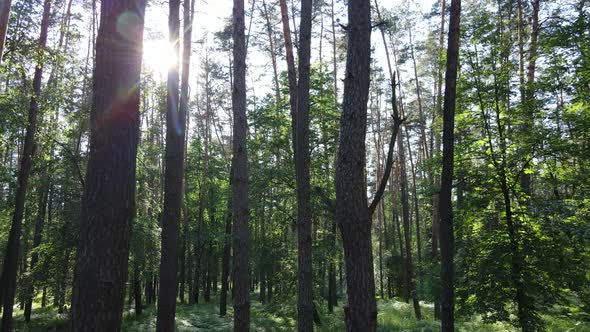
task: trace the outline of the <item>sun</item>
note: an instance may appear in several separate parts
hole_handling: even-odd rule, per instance
[[[143,53],[143,60],[144,66],[158,77],[163,80],[167,77],[168,69],[175,65],[178,61],[178,56],[170,43],[166,40],[162,39],[156,40],[148,40],[144,42]]]

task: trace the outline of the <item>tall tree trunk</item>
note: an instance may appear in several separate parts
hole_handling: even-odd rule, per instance
[[[414,51],[414,47],[412,37],[412,29],[411,26],[408,30],[410,39],[410,55],[412,60],[414,76],[415,82],[416,94],[418,105],[418,114],[420,125],[420,138],[421,142],[420,145],[423,149],[425,158],[429,158],[430,154],[428,148],[425,129],[426,127],[422,103],[420,82],[419,80],[416,62]]]
[[[142,304],[142,300],[141,283],[139,267],[137,263],[136,262],[133,268],[133,290],[135,305],[135,312],[136,316],[141,316],[143,307]]]
[[[410,140],[410,133],[408,128],[406,125],[405,130],[405,134],[406,142],[408,149],[408,158],[410,162],[410,169],[412,177],[412,193],[414,206],[414,210],[416,234],[417,253],[418,265],[422,264],[421,263],[422,257],[422,252],[420,220],[419,201],[417,192],[416,181],[416,169],[415,164],[413,158]],[[418,267],[418,276],[419,282],[421,279],[421,273]]]
[[[333,313],[334,306],[337,306],[337,296],[336,267],[336,262],[335,264],[337,248],[336,243],[336,224],[334,220],[330,224],[330,229],[328,237],[331,251],[334,256],[330,257],[328,269],[328,305],[329,313]]]
[[[222,264],[221,287],[221,292],[219,301],[220,303],[220,316],[225,316],[227,311],[227,297],[229,282],[228,284],[231,250],[231,241],[232,219],[232,211],[231,194],[228,200],[228,208],[226,214],[223,252],[222,255]],[[232,172],[230,169],[230,174]]]
[[[309,114],[310,102],[309,98],[310,80],[310,61],[313,0],[301,0],[301,11],[300,32],[298,54],[299,64],[298,69],[297,110],[296,117],[292,120],[296,123],[295,146],[295,166],[297,193],[297,224],[298,246],[298,331],[313,331],[312,266],[312,226],[310,202],[310,163],[309,140]]]
[[[521,94],[524,89],[524,99],[523,99],[525,110],[525,130],[529,130],[534,127],[535,99],[535,93],[534,84],[536,68],[537,48],[537,44],[539,25],[538,18],[539,14],[540,0],[533,0],[532,3],[533,7],[533,11],[531,19],[531,35],[528,58],[526,87],[521,88]],[[521,178],[521,186],[528,199],[532,194],[531,174],[523,171]],[[521,67],[522,65],[522,57],[521,59]]]
[[[200,182],[199,205],[198,215],[197,234],[196,256],[195,277],[196,278],[194,300],[197,304],[199,300],[199,281],[201,277],[201,261],[203,257],[204,249],[203,235],[205,226],[204,216],[206,201],[209,154],[209,148],[210,116],[210,95],[211,91],[209,74],[211,70],[209,63],[209,58],[208,53],[205,56],[205,95],[206,101],[204,118],[205,116],[205,121],[203,143],[203,156],[201,177]]]
[[[370,37],[371,33],[370,0],[349,0],[348,5],[348,43],[343,105],[340,128],[339,148],[336,169],[336,219],[341,231],[345,256],[347,291],[348,302],[345,308],[346,331],[376,331],[377,310],[375,298],[375,289],[371,235],[371,218],[367,203],[367,194],[365,178],[365,146],[368,96],[370,79]]]
[[[30,269],[32,273],[38,261],[38,254],[35,250],[41,243],[43,230],[45,222],[50,184],[46,181],[41,187],[39,195],[39,208],[34,230],[33,243],[32,248],[33,252],[31,256]],[[34,291],[34,287],[31,280],[31,284],[27,291],[25,307],[24,311],[25,321],[29,323],[31,316]]]
[[[456,88],[459,54],[460,22],[461,0],[451,0],[447,56],[447,67],[446,71],[443,116],[443,148],[441,182],[440,199],[439,205],[441,222],[440,226],[441,266],[441,282],[442,286],[441,303],[441,319],[443,332],[454,332],[454,286],[453,282],[454,266],[453,262],[454,250],[454,233],[453,220],[452,191],[454,160],[454,116],[455,110]]]
[[[139,89],[145,0],[102,0],[101,18],[96,47],[96,58],[91,119],[90,149],[83,200],[72,303],[72,331],[100,330],[105,331],[120,331],[124,292],[127,273],[131,222],[135,214],[136,162],[137,146],[139,138]],[[129,25],[123,34],[120,30],[120,19],[123,15],[129,19]]]
[[[250,298],[249,294],[250,276],[249,266],[250,252],[250,237],[248,224],[249,216],[248,187],[248,170],[247,147],[246,88],[246,50],[244,28],[244,0],[233,0],[233,51],[234,65],[232,95],[233,123],[233,129],[232,188],[233,211],[234,269],[233,277],[234,287],[233,305],[234,309],[234,331],[239,332],[249,331],[250,325]]]
[[[188,114],[189,90],[190,67],[192,35],[192,28],[194,13],[194,0],[183,0],[183,22],[184,26],[183,33],[183,41],[182,64],[179,113],[185,115],[185,119],[186,127],[184,141],[184,162],[186,164],[188,139],[188,124],[190,118]],[[184,303],[185,287],[185,283],[187,279],[190,285],[190,276],[188,279],[186,274],[190,275],[191,267],[190,263],[187,272],[186,265],[186,257],[191,262],[190,247],[188,243],[189,232],[187,200],[186,195],[188,192],[186,180],[186,174],[184,174],[183,181],[183,187],[185,199],[183,201],[183,228],[182,243],[181,260],[180,301]],[[191,294],[189,291],[189,302],[191,302]],[[192,288],[189,284],[189,290]]]
[[[10,14],[11,4],[12,0],[0,0],[0,64],[1,64],[4,51],[4,46],[8,28]]]
[[[275,40],[273,31],[273,27],[271,21],[270,16],[268,12],[266,2],[263,0],[262,3],[263,7],[262,14],[266,22],[266,29],[267,35],[269,39],[269,52],[271,57],[271,61],[273,70],[273,82],[275,86],[275,95],[277,105],[279,105],[281,101],[280,94],[279,78],[279,74],[277,66],[276,52],[275,45]]]
[[[173,331],[175,326],[175,313],[178,284],[177,279],[179,248],[179,226],[182,203],[182,188],[184,169],[184,142],[186,115],[179,108],[179,84],[178,59],[175,64],[169,68],[167,82],[166,145],[165,156],[164,202],[162,224],[162,237],[160,269],[160,295],[158,299],[158,309],[156,330],[160,332]],[[169,0],[169,39],[175,50],[175,55],[178,55],[180,22],[179,18],[180,0]]]
[[[334,256],[330,260],[328,269],[329,269],[328,275],[329,281],[329,301],[328,305],[330,314],[333,312],[333,307],[338,305],[338,294],[336,276],[336,261],[338,254],[337,243],[336,245],[337,228],[336,221],[332,220],[330,228],[330,233],[329,237],[331,250]],[[336,27],[334,0],[330,2],[331,8],[331,15],[332,52],[333,88],[334,102],[333,106],[334,110],[338,110],[338,78],[337,71],[338,67],[337,52]]]
[[[405,257],[406,287],[413,301],[414,312],[417,320],[421,320],[421,313],[415,284],[412,255],[411,244],[410,217],[410,209],[408,195],[407,173],[406,168],[405,151],[401,131],[398,136],[398,150],[400,170],[400,182],[401,192],[402,212],[405,246]]]
[[[439,35],[439,50],[440,60],[437,66],[436,87],[436,104],[433,118],[441,116],[443,99],[442,90],[444,58],[444,42],[445,28],[446,0],[440,0],[441,14],[441,19]],[[438,249],[438,244],[440,231],[439,198],[440,178],[436,175],[434,170],[431,171],[431,182],[434,189],[432,196],[432,221],[431,254],[432,261],[436,264],[439,260]],[[433,121],[431,144],[435,145],[430,148],[432,155],[437,155],[440,150],[440,136],[434,125],[435,121]],[[439,285],[435,285],[434,300],[434,313],[435,319],[440,319],[441,314]]]
[[[22,156],[20,160],[15,199],[15,206],[3,263],[2,274],[0,278],[0,299],[2,300],[3,308],[2,325],[0,329],[3,332],[7,332],[12,330],[12,318],[14,299],[16,290],[17,268],[19,257],[20,242],[25,201],[29,177],[32,165],[32,160],[35,148],[35,136],[37,124],[37,118],[39,109],[38,100],[40,96],[44,62],[36,63],[33,81],[33,94],[30,99],[26,131]],[[45,51],[46,46],[51,8],[51,0],[45,0],[41,28],[40,37],[38,41],[38,46],[41,52]]]
[[[267,288],[266,277],[266,266],[265,257],[261,256],[259,263],[259,277],[260,281],[259,294],[259,302],[263,304],[266,303],[266,292]],[[262,205],[262,211],[260,221],[260,250],[265,253],[267,249],[266,244],[266,230],[265,226],[266,212],[266,203],[263,196],[261,199]]]
[[[295,63],[292,47],[291,33],[289,23],[288,10],[286,0],[279,0],[281,11],[281,18],[282,22],[286,57],[289,92],[290,99],[290,103],[292,138],[292,149],[295,154],[296,136],[297,131],[296,128],[297,98],[297,81]]]

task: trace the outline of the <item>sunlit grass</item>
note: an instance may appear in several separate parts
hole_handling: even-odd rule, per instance
[[[398,300],[379,300],[378,305],[378,331],[440,332],[440,322],[433,320],[433,306],[429,303],[421,303],[423,320],[417,322],[414,317],[412,305]],[[190,331],[231,331],[233,310],[230,303],[227,316],[219,317],[219,305],[216,297],[209,303],[201,303],[194,305],[178,304],[176,315],[176,330],[181,332]],[[252,331],[296,331],[296,297],[291,297],[277,299],[271,303],[263,305],[254,300],[258,297],[253,294],[252,298],[251,325]],[[56,332],[67,331],[67,314],[58,315],[53,307],[40,308],[37,303],[34,308],[31,323],[25,324],[22,310],[16,310],[15,331],[30,332],[52,331]],[[563,332],[590,332],[590,322],[579,317],[556,311],[542,317],[545,319],[547,331]],[[146,306],[142,315],[137,317],[133,309],[129,308],[125,312],[123,322],[123,331],[134,332],[155,331],[156,321],[156,312],[155,305]],[[342,306],[336,307],[334,313],[329,314],[325,305],[320,305],[317,310],[315,330],[321,332],[344,331],[344,316]],[[458,319],[457,324],[457,331],[466,332],[515,332],[519,330],[505,322],[486,324],[478,317],[472,317],[468,319]],[[341,298],[339,303],[343,303]]]

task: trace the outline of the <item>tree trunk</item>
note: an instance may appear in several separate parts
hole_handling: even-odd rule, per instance
[[[298,246],[298,331],[313,331],[312,266],[312,228],[310,201],[310,163],[309,140],[309,114],[310,102],[309,98],[310,80],[310,64],[312,17],[312,0],[301,0],[301,19],[300,23],[298,80],[297,93],[297,108],[296,117],[292,119],[296,123],[295,146],[295,166],[297,193],[297,224]]]
[[[30,269],[32,273],[38,261],[38,254],[35,250],[41,243],[43,230],[45,222],[50,183],[46,182],[41,188],[39,195],[39,208],[37,218],[35,225],[32,250],[33,252],[31,256]],[[27,290],[27,294],[24,313],[26,323],[30,321],[34,292],[34,287],[31,279],[31,284]]]
[[[441,319],[443,332],[454,332],[454,286],[453,282],[454,266],[453,262],[454,250],[454,235],[453,220],[452,191],[454,160],[454,120],[459,49],[461,0],[451,0],[447,55],[447,67],[446,71],[443,116],[443,148],[441,182],[439,213],[440,217],[441,275],[442,292],[441,297]]]
[[[294,154],[296,149],[296,139],[295,137],[297,132],[296,127],[297,99],[297,80],[295,63],[292,46],[291,31],[290,31],[288,11],[286,0],[279,0],[283,30],[284,42],[286,56],[288,81],[290,101],[291,122],[292,138],[292,147]]]
[[[441,19],[439,35],[439,50],[440,60],[437,66],[436,87],[436,107],[434,111],[434,117],[442,115],[442,102],[443,98],[442,91],[444,51],[445,20],[446,8],[446,0],[440,0],[441,14]],[[438,253],[438,245],[440,230],[439,201],[439,196],[440,180],[433,170],[431,174],[431,180],[434,191],[432,195],[432,234],[431,255],[432,261],[436,264],[439,258]],[[434,313],[435,319],[440,319],[441,314],[440,301],[439,285],[434,285],[435,290],[434,295]],[[432,137],[431,143],[434,142],[434,146],[430,149],[432,155],[436,155],[440,150],[440,136],[435,129],[433,120]]]
[[[162,224],[162,237],[160,271],[160,295],[158,299],[158,310],[156,330],[160,332],[173,331],[175,324],[175,317],[176,299],[178,287],[177,277],[179,250],[179,226],[182,203],[182,188],[184,169],[184,140],[186,115],[179,108],[179,83],[178,62],[168,70],[167,89],[166,138],[165,165],[164,202]],[[179,47],[178,43],[180,22],[179,17],[180,0],[170,0],[169,5],[169,32],[170,43],[174,46],[175,54],[178,54]]]
[[[131,222],[135,214],[135,184],[137,146],[139,138],[139,92],[137,88],[140,77],[145,1],[128,0],[122,1],[103,0],[101,8],[101,19],[97,42],[93,100],[91,119],[90,149],[82,211],[72,304],[72,331],[100,330],[105,331],[120,331],[124,292],[127,273]],[[127,34],[121,34],[119,22],[121,15],[127,15],[131,23]],[[129,92],[121,95],[120,90]]]
[[[143,310],[142,304],[141,283],[139,267],[136,262],[136,266],[134,266],[133,273],[133,289],[135,305],[135,312],[136,316],[138,316],[142,315],[142,308]]]
[[[330,257],[328,269],[328,305],[329,313],[333,313],[334,306],[337,306],[337,292],[336,271],[336,267],[335,262],[336,258],[335,255],[337,251],[336,242],[336,222],[332,221],[330,225],[330,229],[328,237],[331,251],[334,255]]]
[[[41,62],[36,64],[33,82],[33,94],[30,99],[27,125],[22,156],[20,161],[15,199],[15,206],[2,268],[2,274],[0,278],[0,298],[3,303],[2,323],[0,330],[4,332],[12,331],[12,318],[14,299],[16,290],[17,268],[19,257],[20,238],[21,238],[23,216],[29,177],[32,165],[32,160],[35,148],[35,136],[37,124],[37,117],[39,109],[38,101],[41,91],[43,68],[44,64]],[[51,4],[51,0],[45,0],[40,36],[38,44],[40,50],[44,51],[46,47],[49,23]]]
[[[540,0],[533,0],[532,3],[533,7],[533,11],[531,19],[531,38],[529,48],[526,86],[520,91],[524,90],[525,123],[525,131],[531,130],[534,126],[535,100],[535,93],[534,84],[536,68],[537,48],[537,43],[539,26],[538,17],[540,4]],[[521,186],[524,192],[527,196],[526,200],[528,203],[528,199],[532,194],[531,174],[523,171],[521,178]]]
[[[188,113],[189,89],[191,49],[192,35],[192,27],[194,12],[194,0],[183,0],[183,25],[184,23],[183,36],[182,69],[181,78],[180,98],[179,107],[179,113],[185,115],[185,123],[188,130],[188,123],[189,118]],[[185,198],[183,209],[183,228],[181,256],[180,301],[184,303],[185,287],[185,281],[191,279],[186,277],[187,273],[186,264],[186,258],[191,258],[188,242],[189,230],[187,201]],[[188,141],[188,131],[186,129],[184,140],[184,159],[186,164],[186,153]],[[183,187],[185,196],[188,191],[186,187],[186,181],[183,176]],[[189,272],[191,267],[189,263]],[[190,253],[187,255],[187,250]],[[189,294],[189,299],[192,297]]]
[[[248,223],[249,218],[248,187],[248,169],[247,148],[246,144],[247,138],[246,101],[246,50],[244,28],[244,0],[233,0],[233,51],[234,65],[232,95],[233,123],[233,129],[232,188],[233,211],[234,271],[234,297],[233,301],[234,313],[234,331],[239,332],[249,331],[250,325],[250,298],[249,294],[250,276],[249,265],[250,253],[250,239]]]
[[[343,105],[340,128],[339,148],[336,169],[336,219],[341,231],[345,256],[347,291],[348,302],[345,308],[346,331],[376,331],[377,309],[376,305],[371,234],[371,219],[367,203],[367,193],[365,179],[365,146],[368,96],[370,79],[371,28],[370,9],[370,0],[349,0],[348,5],[348,43]]]
[[[220,316],[225,316],[227,312],[227,295],[229,286],[228,282],[229,274],[231,250],[231,241],[232,219],[232,210],[231,197],[229,197],[228,205],[228,209],[226,213],[224,241],[222,260],[221,290],[220,299],[219,298],[220,306]],[[230,172],[231,175],[231,169]]]
[[[408,190],[406,164],[404,146],[401,131],[398,136],[398,149],[400,168],[400,184],[401,190],[402,212],[405,246],[405,260],[406,282],[406,287],[413,301],[414,311],[417,320],[421,320],[421,312],[418,299],[414,276],[411,243],[410,218],[410,211],[408,195]]]
[[[12,0],[2,0],[0,3],[0,65],[2,61],[2,57],[4,49],[5,40],[7,33],[9,21],[11,5]]]

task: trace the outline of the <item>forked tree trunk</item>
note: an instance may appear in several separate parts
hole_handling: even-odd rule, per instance
[[[375,331],[377,314],[371,235],[371,219],[367,201],[367,193],[365,179],[365,146],[368,96],[370,79],[371,29],[370,0],[349,0],[348,5],[348,43],[343,105],[340,128],[339,148],[336,169],[336,219],[341,231],[345,256],[347,291],[348,300],[345,310],[346,331]]]
[[[160,332],[173,331],[175,326],[175,313],[178,284],[177,279],[179,248],[179,226],[181,214],[184,165],[184,144],[186,115],[179,108],[179,83],[178,60],[175,64],[169,68],[167,82],[166,143],[165,155],[164,198],[162,225],[162,237],[160,269],[160,293],[158,299],[158,309],[156,331]],[[179,18],[180,0],[169,0],[169,39],[175,50],[178,55],[180,22]]]
[[[1,332],[7,332],[12,330],[12,317],[15,293],[16,293],[16,284],[22,226],[26,195],[29,177],[32,165],[32,160],[35,148],[35,138],[37,123],[37,118],[39,109],[38,100],[40,96],[44,63],[41,62],[36,64],[33,81],[33,94],[30,99],[28,115],[28,121],[25,134],[23,152],[20,160],[15,199],[15,205],[5,255],[3,262],[2,274],[0,278],[0,299],[3,305]],[[41,51],[45,50],[46,46],[49,24],[51,4],[51,0],[45,0],[39,41],[38,46]]]
[[[90,149],[83,200],[72,303],[71,331],[120,331],[125,285],[127,274],[131,222],[135,214],[136,159],[139,136],[139,86],[141,62],[145,0],[102,0],[100,25],[96,45],[96,58],[91,119]],[[130,20],[126,35],[120,33],[120,19],[122,14]]]

